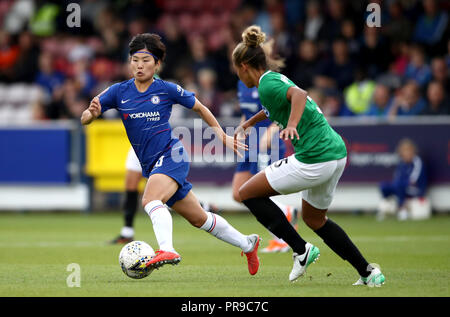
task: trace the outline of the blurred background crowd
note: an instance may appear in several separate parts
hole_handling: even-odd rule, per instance
[[[167,48],[166,60],[160,73],[161,78],[175,82],[196,93],[198,98],[218,117],[240,117],[236,89],[238,80],[231,67],[230,58],[232,50],[240,40],[243,29],[250,24],[259,24],[269,37],[275,39],[274,54],[285,59],[286,67],[281,71],[317,101],[326,117],[347,116],[393,118],[398,116],[433,115],[450,115],[450,26],[449,20],[450,1],[428,0],[385,0],[381,1],[339,0],[188,0],[43,1],[37,0],[0,0],[0,123],[69,119],[78,119],[92,97],[113,83],[131,78],[128,68],[128,43],[135,34],[153,32],[160,35]],[[381,5],[381,27],[368,27],[365,20],[369,14],[366,9],[370,1]],[[68,27],[66,6],[71,3],[79,3],[81,10],[81,27]],[[187,116],[181,109],[174,116]]]

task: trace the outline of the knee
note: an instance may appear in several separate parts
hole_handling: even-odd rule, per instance
[[[242,201],[241,196],[240,198],[239,190],[234,190],[233,193],[233,198],[236,202],[241,203]]]
[[[306,215],[303,213],[302,214],[302,218],[305,224],[311,229],[315,231],[322,227],[325,223],[327,219],[328,218],[324,215],[318,215],[314,216]]]
[[[243,185],[239,188],[237,198],[240,200],[236,200],[240,202],[241,202],[250,198],[251,198],[245,185]]]
[[[142,197],[141,203],[143,208],[145,208],[146,205],[151,202],[155,200],[161,200],[154,197]]]
[[[205,223],[207,219],[207,216],[205,215],[197,215],[193,216],[192,218],[192,216],[188,219],[187,219],[191,225],[197,228],[201,228]]]

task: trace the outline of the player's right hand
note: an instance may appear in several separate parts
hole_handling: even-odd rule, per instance
[[[101,107],[100,102],[98,97],[97,96],[93,98],[88,108],[88,109],[95,118],[97,118],[101,113]]]

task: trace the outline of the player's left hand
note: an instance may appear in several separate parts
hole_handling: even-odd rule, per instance
[[[287,127],[280,132],[280,138],[286,140],[291,139],[289,140],[294,140],[294,138],[295,136],[298,141],[300,138],[297,131],[295,127]]]
[[[241,150],[248,151],[248,145],[241,142],[235,137],[228,136],[228,135],[224,133],[223,135],[223,139],[222,140],[225,146],[233,150],[238,156],[242,158],[244,156],[238,151]]]

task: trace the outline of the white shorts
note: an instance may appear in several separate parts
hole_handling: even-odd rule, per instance
[[[344,170],[346,163],[346,157],[338,160],[312,164],[303,163],[297,160],[293,154],[272,164],[265,168],[265,174],[268,181],[272,188],[281,194],[289,194],[303,191],[302,195],[304,200],[317,209],[328,209],[332,201],[337,184]]]
[[[139,172],[141,173],[142,171],[141,165],[138,158],[134,151],[132,147],[131,147],[128,153],[125,166],[126,166],[126,169],[129,170]]]

